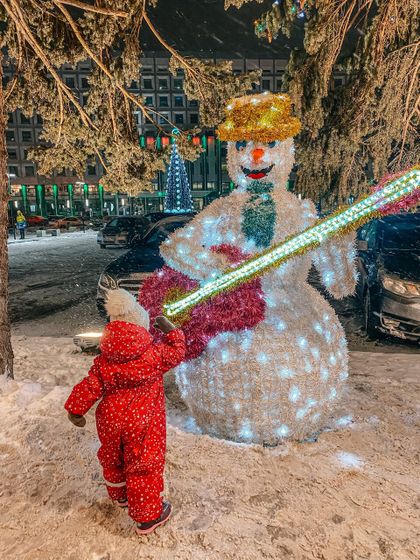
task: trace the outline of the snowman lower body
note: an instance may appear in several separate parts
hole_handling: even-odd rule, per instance
[[[324,427],[336,401],[341,395],[348,372],[347,345],[343,329],[334,311],[325,299],[312,287],[305,283],[277,294],[275,301],[267,304],[266,318],[253,329],[236,332],[222,333],[210,341],[201,356],[183,364],[176,369],[176,379],[182,395],[195,422],[203,432],[218,437],[239,442],[275,445],[285,438],[303,439],[315,433]]]

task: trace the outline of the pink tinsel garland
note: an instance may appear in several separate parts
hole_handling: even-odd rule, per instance
[[[401,212],[405,212],[414,207],[420,202],[420,189],[416,189],[412,194],[408,196],[401,200],[385,205],[380,209],[380,213],[384,216],[392,214],[397,214]],[[382,178],[378,184],[373,187],[372,191],[376,192],[382,189],[387,183],[396,179],[402,176],[414,168],[410,167],[395,174],[390,174]]]
[[[255,327],[265,317],[265,302],[260,279],[256,279],[241,285],[235,289],[218,295],[198,305],[192,309],[190,319],[181,326],[186,336],[187,346],[186,361],[198,357],[203,351],[209,341],[221,332],[238,331]],[[156,316],[162,314],[163,304],[169,291],[176,288],[188,291],[198,287],[198,282],[181,273],[176,271],[165,265],[162,269],[157,271],[143,283],[139,295],[139,301],[149,312],[152,325]],[[239,248],[224,244],[210,249],[226,256],[231,264],[237,264],[245,260],[247,256]],[[161,338],[161,334],[151,327],[151,332],[157,339]]]

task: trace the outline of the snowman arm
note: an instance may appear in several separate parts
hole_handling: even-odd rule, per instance
[[[226,257],[211,250],[212,246],[221,244],[223,239],[219,231],[219,225],[225,213],[224,207],[224,199],[217,199],[185,226],[175,231],[160,247],[160,253],[166,264],[172,268],[196,280],[203,281],[213,278],[226,268],[228,264]]]
[[[311,253],[313,263],[320,275],[321,281],[324,286],[333,298],[339,299],[352,294],[355,289],[357,281],[357,273],[355,260],[356,256],[355,243],[355,232],[337,237],[331,238],[325,241],[316,249]],[[301,207],[302,215],[305,227],[312,226],[317,218],[317,214],[315,204],[310,199],[302,200]]]
[[[355,233],[351,232],[342,236],[330,239],[322,243],[320,247],[314,251],[312,256],[314,264],[320,275],[322,283],[330,294],[336,299],[340,299],[354,293],[358,277],[357,273],[356,264]]]

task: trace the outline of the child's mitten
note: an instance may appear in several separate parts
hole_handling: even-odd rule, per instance
[[[84,416],[82,415],[73,414],[69,412],[68,414],[68,418],[75,426],[80,427],[84,427],[86,423],[86,420]]]

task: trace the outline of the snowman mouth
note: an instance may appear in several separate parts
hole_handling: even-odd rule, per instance
[[[258,180],[268,175],[274,166],[274,164],[272,164],[272,165],[266,168],[260,169],[249,169],[242,166],[241,167],[242,172],[248,177]]]

